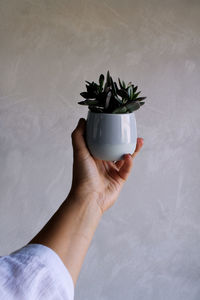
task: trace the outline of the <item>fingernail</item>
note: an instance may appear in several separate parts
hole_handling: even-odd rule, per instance
[[[140,138],[143,144],[144,140],[144,139],[140,137]]]
[[[130,153],[126,154],[125,153],[123,158],[126,158],[124,159],[132,157]]]

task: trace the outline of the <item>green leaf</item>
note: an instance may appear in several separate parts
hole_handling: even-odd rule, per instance
[[[112,78],[111,79],[111,83],[113,94],[113,95],[117,95],[117,91]]]
[[[147,98],[145,97],[140,97],[136,99],[138,101],[142,101]]]
[[[94,86],[90,86],[92,85],[85,87],[87,88],[87,92],[90,96],[90,98],[92,94],[93,95],[96,91],[97,93],[97,88]],[[83,93],[84,93],[84,92],[83,91]],[[89,96],[88,95],[88,97],[89,97]]]
[[[116,82],[114,82],[114,85],[117,93],[118,89],[119,90]]]
[[[111,82],[110,75],[109,71],[107,71],[107,76],[106,83],[107,81],[107,86],[111,86]]]
[[[116,114],[125,113],[127,112],[127,110],[126,106],[123,106],[119,107],[115,109],[114,109],[112,113]]]
[[[130,112],[132,112],[140,108],[140,103],[138,101],[134,101],[136,102],[133,102],[126,104],[127,110]]]
[[[141,92],[141,91],[137,93],[133,95],[132,101],[133,100],[135,100]]]
[[[81,92],[80,95],[84,98],[89,98],[90,96],[91,95],[87,92]]]
[[[129,98],[128,92],[126,90],[122,89],[121,89],[117,91],[117,94],[122,97],[125,98]]]
[[[121,104],[122,104],[122,100],[116,96],[114,96],[115,99]]]
[[[107,83],[107,81],[104,86],[104,92],[106,92],[108,86]]]
[[[146,103],[144,102],[140,102],[140,106],[144,105]]]
[[[134,96],[133,90],[133,87],[132,87],[131,92],[131,96],[130,97],[132,101]]]
[[[105,91],[105,92],[107,95],[110,90],[111,90],[109,86],[108,86]]]
[[[105,106],[104,106],[106,110],[109,108],[111,98],[112,94],[111,91],[109,91],[106,97]]]
[[[100,101],[98,102],[104,103],[106,98],[106,95],[108,95],[104,92],[102,92],[100,93],[96,96],[97,101],[98,100]]]
[[[96,107],[90,106],[88,108],[93,112],[100,113],[104,112],[104,109],[100,107]]]
[[[104,76],[102,73],[99,78],[99,83],[101,91],[103,86],[104,80]]]
[[[95,106],[99,104],[100,104],[98,100],[92,100],[86,99],[88,100],[78,102],[78,104],[85,105],[91,105],[91,106],[95,105]]]
[[[123,89],[123,86],[121,82],[120,78],[118,78],[120,88]]]
[[[126,85],[124,81],[122,81],[123,88],[126,88]]]
[[[127,98],[123,98],[122,101],[123,104],[125,104],[129,101],[128,100]]]
[[[134,87],[130,86],[128,87],[128,91],[127,91],[130,99],[132,99],[133,95],[133,88]]]
[[[134,94],[135,94],[136,90],[137,92],[138,86],[135,86],[133,90]]]

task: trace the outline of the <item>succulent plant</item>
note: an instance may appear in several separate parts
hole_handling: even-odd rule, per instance
[[[113,80],[110,74],[107,70],[106,81],[103,73],[99,77],[99,83],[92,82],[86,81],[86,89],[88,90],[79,94],[86,100],[78,102],[78,104],[87,105],[90,111],[94,112],[103,113],[114,113],[112,114],[130,113],[138,109],[145,103],[144,100],[147,97],[139,97],[141,91],[138,91],[138,86],[136,86],[130,82],[129,82],[126,87],[126,83],[118,78],[119,86]]]

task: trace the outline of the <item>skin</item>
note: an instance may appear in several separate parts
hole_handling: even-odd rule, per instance
[[[59,256],[70,273],[72,277],[75,286],[86,254],[97,226],[100,221],[103,214],[108,209],[114,204],[118,197],[121,190],[129,175],[133,165],[133,160],[139,152],[143,144],[143,139],[138,137],[136,148],[134,153],[124,155],[123,159],[114,163],[93,158],[90,154],[86,146],[84,136],[86,123],[85,119],[81,118],[71,135],[73,148],[73,177],[70,192],[65,200],[46,225],[42,229],[29,243],[36,243],[45,245],[55,251]]]

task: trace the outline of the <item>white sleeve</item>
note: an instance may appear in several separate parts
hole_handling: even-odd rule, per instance
[[[0,299],[3,300],[52,300],[74,300],[74,285],[70,274],[60,258],[52,249],[40,244],[30,244],[14,252],[7,256],[0,257]]]

